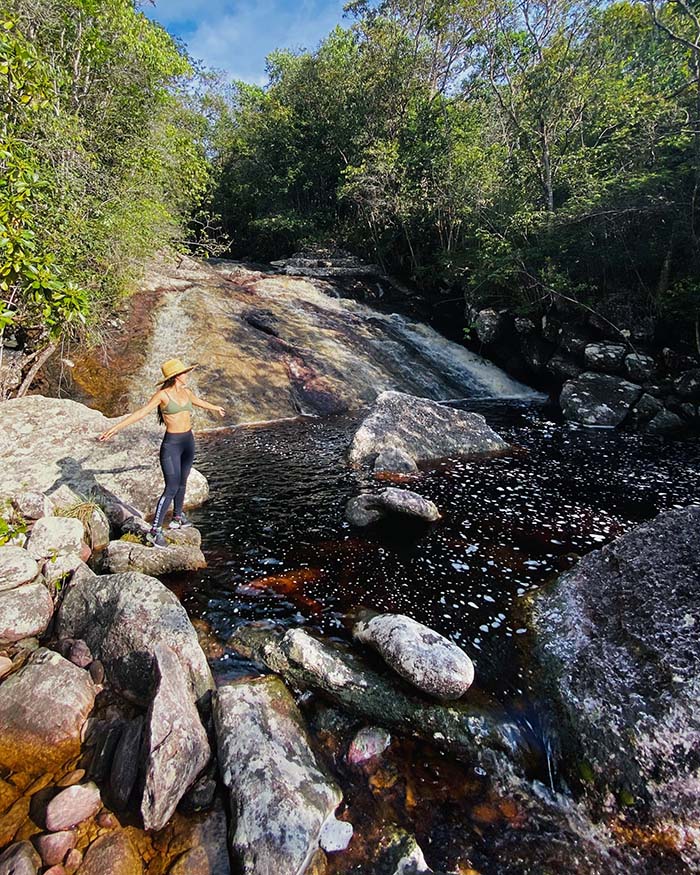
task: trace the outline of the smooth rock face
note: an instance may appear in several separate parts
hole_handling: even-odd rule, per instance
[[[575,380],[566,383],[563,388],[560,399],[562,409],[567,419],[591,426],[605,426],[612,427],[621,424],[632,407],[642,394],[641,387],[611,375],[587,372],[582,374]]]
[[[36,848],[41,857],[44,865],[50,866],[60,864],[63,862],[68,853],[76,845],[76,834],[71,830],[67,830],[40,835],[33,839]]]
[[[281,679],[269,676],[218,688],[214,703],[214,715],[219,751],[219,761],[224,783],[230,792],[235,825],[231,840],[232,851],[240,860],[242,872],[246,875],[260,875],[273,872],[277,875],[297,875],[302,872],[317,849],[322,828],[341,800],[341,792],[319,768],[308,742],[300,712]]]
[[[372,465],[378,456],[388,450],[397,450],[417,463],[441,457],[472,454],[480,455],[508,449],[508,445],[488,426],[482,416],[454,409],[431,401],[397,392],[383,392],[354,436],[349,455],[350,462],[355,465]]]
[[[27,552],[37,560],[62,555],[79,554],[83,540],[84,532],[83,526],[79,519],[65,517],[45,517],[36,521],[33,528],[27,544]]]
[[[440,518],[439,510],[434,503],[412,491],[394,487],[390,487],[377,494],[365,494],[349,500],[346,506],[345,514],[348,521],[357,526],[364,526],[374,522],[389,513],[403,514],[409,517],[427,522],[433,522]]]
[[[102,804],[99,789],[96,784],[90,782],[85,784],[71,786],[63,790],[49,802],[46,811],[46,827],[52,832],[64,831],[91,817],[98,812]]]
[[[37,577],[39,570],[36,560],[24,548],[11,545],[0,545],[0,591],[8,590],[32,581]]]
[[[8,642],[14,642],[22,639],[40,635],[45,631],[53,614],[53,602],[47,588],[41,583],[30,583],[19,587],[0,592],[0,640]]]
[[[170,545],[166,550],[125,541],[117,540],[110,542],[105,551],[104,560],[106,569],[111,573],[134,571],[156,576],[182,571],[193,571],[206,567],[206,561],[199,547],[184,545]],[[170,533],[166,532],[166,540]]]
[[[446,700],[457,699],[466,693],[474,679],[474,667],[470,658],[458,646],[429,628],[403,615],[381,614],[366,620],[361,620],[353,627],[353,635],[359,641],[376,649],[390,667],[417,688],[430,695]]]
[[[143,867],[139,854],[132,844],[125,830],[116,830],[108,833],[96,839],[88,848],[79,871],[80,875],[142,875]]]
[[[0,875],[36,875],[41,865],[41,859],[35,850],[29,842],[24,841],[10,846],[0,855]]]
[[[146,719],[146,777],[141,809],[145,829],[161,829],[171,816],[182,797],[208,762],[211,754],[206,733],[193,700],[187,676],[175,653],[165,645],[155,647],[155,670],[159,678],[157,690]]]
[[[652,819],[697,822],[700,812],[697,776],[700,737],[700,506],[666,512],[600,550],[586,556],[575,568],[561,576],[553,590],[534,601],[533,617],[538,653],[565,719],[569,752],[592,767],[596,790],[603,796],[609,787],[614,793],[624,790],[645,803]],[[695,848],[695,858],[700,862],[700,848]]]
[[[155,415],[119,433],[109,441],[99,442],[95,438],[111,424],[100,412],[73,401],[34,395],[2,402],[3,427],[0,433],[0,458],[4,459],[0,472],[0,494],[14,495],[29,490],[47,494],[49,498],[64,485],[76,498],[96,493],[105,504],[108,517],[115,524],[136,513],[151,512],[164,486],[158,458],[162,432],[157,425]],[[186,505],[200,504],[206,499],[208,490],[205,478],[194,469],[188,479]]]
[[[175,595],[156,579],[135,572],[105,575],[92,579],[86,575],[69,585],[57,617],[57,633],[60,638],[80,638],[85,640],[93,655],[104,664],[108,679],[120,690],[141,702],[150,702],[153,683],[152,662],[157,644],[166,644],[174,650],[186,671],[192,691],[197,700],[213,688],[213,682],[207,662],[186,612]]]

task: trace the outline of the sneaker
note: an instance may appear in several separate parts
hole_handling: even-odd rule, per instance
[[[170,522],[169,527],[171,529],[178,529],[182,528],[191,527],[192,523],[188,519],[184,513],[177,516],[174,516]]]
[[[159,527],[158,529],[151,529],[146,536],[146,540],[154,547],[165,548],[168,546],[162,531]]]

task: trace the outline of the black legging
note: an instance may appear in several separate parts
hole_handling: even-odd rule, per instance
[[[160,462],[165,482],[165,488],[157,504],[153,522],[154,527],[161,526],[163,518],[169,507],[171,502],[174,502],[173,515],[178,517],[182,512],[187,480],[194,461],[195,444],[192,430],[182,433],[176,433],[166,432],[160,448]]]

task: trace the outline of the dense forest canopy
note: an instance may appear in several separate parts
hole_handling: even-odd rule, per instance
[[[435,300],[463,295],[472,306],[496,305],[531,313],[556,296],[599,308],[615,301],[642,313],[680,319],[690,339],[700,310],[698,271],[700,265],[700,4],[695,0],[597,2],[593,0],[357,0],[346,5],[347,27],[336,27],[315,51],[277,51],[268,58],[269,82],[262,88],[195,70],[184,49],[130,0],[3,0],[0,20],[0,331],[41,358],[67,338],[93,339],[144,260],[168,243],[195,240],[210,217],[219,215],[233,254],[261,260],[281,256],[309,243],[346,246],[415,283]]]

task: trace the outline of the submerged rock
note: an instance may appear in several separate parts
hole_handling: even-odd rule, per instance
[[[340,790],[319,767],[309,745],[301,714],[282,681],[273,677],[264,678],[227,685],[218,689],[214,702],[214,714],[221,770],[225,786],[229,789],[235,824],[231,837],[231,845],[245,875],[260,875],[273,872],[277,875],[296,875],[303,872],[318,846],[324,824],[331,818],[342,797]]]
[[[466,693],[474,679],[474,666],[467,654],[455,644],[436,632],[406,616],[391,614],[380,614],[367,619],[361,619],[353,626],[353,635],[357,640],[374,648],[379,653],[389,666],[415,687],[428,694],[446,700],[457,699]]]
[[[397,451],[415,463],[448,456],[467,455],[481,455],[508,449],[508,445],[487,425],[483,416],[459,410],[422,398],[391,391],[382,393],[354,436],[348,458],[353,465],[373,465],[380,454]],[[382,470],[387,470],[385,461]]]
[[[403,515],[426,522],[434,522],[441,516],[437,507],[433,502],[412,491],[394,487],[390,487],[380,492],[364,494],[349,500],[346,506],[345,513],[346,519],[354,525],[363,526],[376,522],[389,512]]]
[[[159,576],[182,571],[195,571],[206,567],[206,561],[202,552],[198,546],[169,544],[165,549],[138,544],[129,541],[115,540],[108,544],[103,559],[105,568],[109,573],[138,572],[154,576]]]
[[[351,765],[358,765],[380,756],[389,746],[391,742],[391,735],[385,730],[378,727],[363,727],[353,738],[347,753],[347,762]]]
[[[95,657],[103,663],[110,683],[132,699],[145,703],[151,700],[153,681],[152,665],[156,647],[165,643],[176,653],[186,672],[190,688],[197,700],[213,688],[213,680],[205,657],[198,642],[197,635],[184,609],[175,595],[157,579],[133,571],[90,578],[82,574],[76,583],[71,580],[57,616],[57,633],[60,638],[83,639]]]
[[[605,374],[586,372],[564,385],[560,399],[561,406],[566,418],[584,425],[613,427],[621,424],[642,394],[642,388],[617,377]]]

